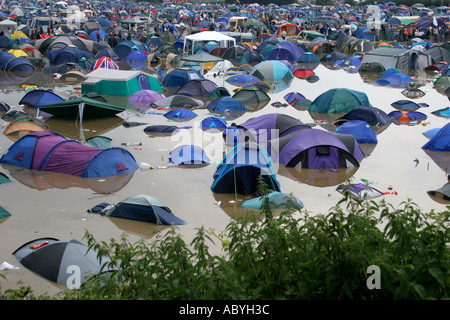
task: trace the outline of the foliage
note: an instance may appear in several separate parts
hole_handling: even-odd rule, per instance
[[[140,299],[182,299],[191,300],[214,299],[220,300],[307,299],[387,300],[406,299],[449,299],[450,269],[449,253],[450,233],[448,226],[450,211],[424,213],[410,200],[401,204],[402,209],[396,209],[384,201],[359,201],[346,196],[325,214],[312,215],[308,211],[288,209],[277,215],[270,207],[269,198],[265,196],[262,211],[263,215],[251,215],[233,218],[222,232],[202,227],[198,229],[195,238],[187,244],[176,227],[170,227],[166,233],[159,233],[150,241],[141,240],[131,244],[125,235],[118,241],[98,242],[86,231],[88,245],[99,252],[99,256],[108,256],[111,260],[111,266],[117,267],[116,271],[102,274],[79,289],[67,290],[53,298],[86,300],[119,299],[133,300]],[[378,266],[380,273],[380,287],[368,288],[372,273],[368,271],[369,266]],[[265,194],[267,190],[262,185],[260,193]],[[8,293],[5,298],[16,298]],[[290,199],[287,208],[293,208]]]

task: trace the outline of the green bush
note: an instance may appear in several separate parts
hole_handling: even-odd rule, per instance
[[[220,232],[202,227],[198,229],[195,237],[191,243],[186,243],[176,227],[171,227],[167,233],[159,233],[150,241],[141,240],[131,244],[125,235],[118,241],[98,242],[86,231],[86,238],[90,247],[98,251],[100,256],[107,256],[118,270],[96,278],[77,290],[65,290],[54,299],[146,299],[227,300],[248,299],[252,300],[277,299],[346,299],[350,300],[403,299],[448,299],[450,279],[449,249],[450,237],[448,226],[449,211],[424,213],[411,201],[401,203],[402,209],[395,209],[384,201],[358,201],[344,196],[326,215],[313,215],[303,210],[286,209],[277,217],[265,197],[263,214],[257,216],[249,214],[245,217],[236,217]],[[374,266],[379,271],[377,279],[369,266]],[[367,284],[372,281],[377,286],[371,290]]]

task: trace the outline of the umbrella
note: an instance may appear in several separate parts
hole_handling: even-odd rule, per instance
[[[20,263],[29,269],[47,279],[54,282],[71,287],[84,284],[91,277],[102,272],[102,265],[110,260],[108,258],[101,261],[97,258],[98,253],[87,246],[74,239],[60,240],[53,238],[40,238],[24,244],[15,251],[13,253]]]
[[[145,89],[136,92],[129,97],[128,100],[129,103],[140,110],[145,110],[149,108],[150,108],[151,104],[157,101],[164,99],[164,97],[159,93],[155,91],[151,90],[145,90]]]

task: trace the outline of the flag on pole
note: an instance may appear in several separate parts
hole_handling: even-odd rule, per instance
[[[433,24],[434,26],[438,26],[438,22],[437,21],[436,16],[433,16]]]

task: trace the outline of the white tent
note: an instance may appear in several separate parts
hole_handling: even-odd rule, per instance
[[[3,29],[4,32],[7,32],[8,27],[10,28],[11,32],[15,31],[17,28],[17,23],[8,19],[7,19],[0,22],[0,28]]]
[[[186,36],[185,36],[183,49],[185,47],[186,43],[186,40],[189,40],[193,43],[191,44],[192,50],[192,54],[194,48],[195,42],[204,41],[208,42],[209,41],[214,41],[218,43],[222,47],[227,47],[232,46],[228,43],[230,42],[234,43],[232,44],[233,46],[236,44],[236,40],[232,37],[223,34],[223,33],[215,31],[204,31],[196,33]]]

